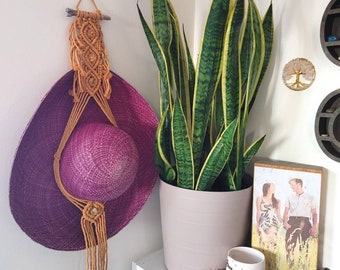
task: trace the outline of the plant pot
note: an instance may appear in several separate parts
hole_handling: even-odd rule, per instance
[[[228,250],[236,246],[248,245],[250,239],[251,219],[252,185],[247,188],[236,191],[217,192],[195,191],[176,187],[160,181],[160,202],[164,257],[166,266],[168,270],[189,270],[218,269],[226,269]]]

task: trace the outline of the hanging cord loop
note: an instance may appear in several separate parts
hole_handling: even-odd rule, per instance
[[[73,97],[74,104],[57,150],[54,157],[54,170],[55,180],[60,190],[64,196],[82,212],[82,216],[80,222],[83,232],[86,249],[86,270],[107,270],[107,263],[108,259],[107,250],[107,238],[105,212],[104,202],[95,202],[77,198],[69,193],[64,187],[61,179],[60,170],[60,158],[65,147],[90,99],[93,98],[113,126],[118,126],[108,103],[111,93],[111,86],[109,81],[112,75],[110,71],[109,64],[104,46],[103,37],[99,22],[101,18],[101,14],[93,0],[92,0],[97,12],[85,12],[77,10],[81,1],[77,4],[76,18],[72,24],[69,31],[70,53],[70,60],[74,73],[73,87],[70,93]]]
[[[91,0],[91,1],[93,5],[96,10],[96,11],[100,11],[96,4],[97,3],[93,0]],[[82,0],[79,0],[76,6],[76,10],[78,11],[79,9],[80,3],[81,5]]]

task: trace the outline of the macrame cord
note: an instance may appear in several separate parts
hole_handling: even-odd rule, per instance
[[[112,75],[109,68],[109,64],[104,46],[103,37],[99,22],[103,17],[93,0],[91,0],[97,12],[90,12],[80,11],[79,7],[81,0],[76,5],[77,15],[69,30],[70,54],[70,60],[74,73],[73,88],[69,91],[73,98],[74,104],[54,158],[54,173],[56,182],[62,194],[82,212],[82,216],[80,221],[84,237],[86,248],[86,270],[106,270],[108,261],[107,248],[107,238],[104,202],[98,202],[90,201],[74,197],[65,189],[61,180],[60,171],[60,158],[67,142],[71,135],[90,99],[93,98],[106,116],[113,126],[117,126],[115,119],[107,101],[110,97],[111,93],[111,87],[109,81]]]

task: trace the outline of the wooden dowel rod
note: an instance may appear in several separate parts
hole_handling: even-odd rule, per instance
[[[77,16],[77,11],[73,9],[70,8],[66,8],[66,12],[68,17]],[[102,15],[102,19],[105,20],[111,20],[111,18],[110,17],[106,15]]]

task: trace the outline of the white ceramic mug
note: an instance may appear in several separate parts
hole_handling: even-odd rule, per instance
[[[247,247],[239,246],[241,247],[235,247],[229,250],[227,260],[227,265],[226,270],[265,270],[265,257],[263,253],[255,248]]]

